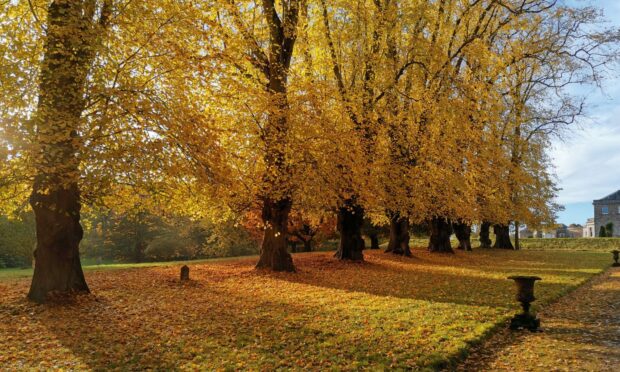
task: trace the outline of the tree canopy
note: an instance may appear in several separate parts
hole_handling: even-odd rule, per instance
[[[606,27],[597,8],[568,6],[552,0],[366,0],[223,0],[142,2],[107,0],[4,1],[0,3],[0,208],[7,214],[33,207],[36,216],[40,258],[49,246],[65,247],[69,238],[79,268],[80,208],[113,210],[119,217],[138,206],[147,212],[226,222],[260,211],[263,235],[259,267],[292,271],[295,267],[286,249],[290,226],[316,227],[336,216],[341,242],[337,258],[363,260],[361,230],[366,217],[379,226],[390,222],[393,252],[407,253],[409,224],[431,223],[431,234],[450,231],[453,222],[466,232],[473,223],[489,222],[500,228],[514,221],[534,226],[553,222],[557,189],[547,150],[551,141],[578,122],[588,103],[575,86],[601,83],[617,57],[618,30]],[[439,243],[430,250],[451,250]],[[43,228],[52,220],[59,228]]]

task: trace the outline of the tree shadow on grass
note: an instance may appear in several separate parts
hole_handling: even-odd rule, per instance
[[[299,272],[291,274],[254,271],[250,262],[200,265],[192,269],[193,283],[182,287],[177,281],[178,268],[155,268],[86,274],[95,294],[72,306],[44,306],[30,318],[46,336],[54,338],[88,369],[175,369],[183,366],[193,368],[193,363],[204,368],[272,368],[282,362],[281,368],[329,368],[335,366],[351,366],[358,360],[369,365],[390,367],[390,353],[395,356],[397,365],[406,368],[455,340],[470,339],[481,332],[472,333],[471,328],[494,321],[499,312],[491,308],[513,305],[514,286],[510,281],[492,276],[478,266],[468,266],[456,271],[432,257],[424,257],[425,262],[405,259],[373,260],[360,264],[348,264],[331,260],[327,266],[309,257],[297,261]],[[541,299],[565,289],[565,284],[549,283],[538,287]],[[24,313],[12,317],[10,322],[19,322]],[[445,352],[445,358],[451,358],[460,351]],[[20,344],[26,349],[27,336]]]
[[[545,369],[554,370],[599,370],[594,366],[606,365],[608,370],[614,370],[620,360],[620,340],[617,332],[599,332],[595,335],[583,336],[591,331],[592,324],[586,324],[575,327],[565,327],[549,324],[551,320],[542,316],[542,329],[540,333],[531,333],[527,331],[512,331],[505,329],[495,334],[489,339],[474,348],[471,357],[465,360],[461,365],[456,366],[451,370],[462,371],[478,370],[483,371],[494,370],[501,366],[505,369],[541,370]]]
[[[377,259],[373,259],[363,263],[340,262],[329,257],[316,257],[311,260],[297,260],[298,273],[286,274],[266,272],[260,274],[290,282],[340,290],[365,293],[373,295],[466,305],[511,308],[519,307],[514,298],[516,292],[513,282],[505,277],[518,273],[527,273],[527,271],[504,266],[495,269],[477,266],[461,266],[457,256],[454,260],[454,266],[425,257],[403,258],[386,255]],[[549,271],[537,271],[536,274],[543,276],[543,281],[536,284],[536,292],[540,304],[553,300],[593,274],[553,269]]]
[[[173,361],[165,360],[162,354],[152,351],[153,346],[157,343],[157,335],[134,319],[115,303],[104,296],[89,296],[73,306],[60,305],[58,309],[50,310],[54,313],[42,323],[60,342],[85,364],[90,368],[95,370],[112,369],[134,369],[138,367],[156,366],[162,369],[170,369],[174,367]]]
[[[350,320],[350,314],[301,301],[290,301],[289,294],[261,283],[264,291],[252,291],[252,287],[236,286],[235,281],[257,279],[254,270],[214,277],[206,277],[218,270],[192,270],[195,280],[183,286],[176,281],[176,271],[163,269],[143,269],[96,274],[88,278],[96,295],[79,296],[74,303],[39,306],[33,321],[70,352],[66,357],[71,356],[78,361],[68,367],[98,370],[118,369],[123,370],[198,368],[243,369],[245,363],[261,369],[310,367],[317,368],[333,365],[345,366],[357,359],[370,363],[376,362],[389,363],[388,350],[377,348],[375,344],[350,336],[362,331],[356,327],[369,327]],[[350,328],[346,332],[341,329],[342,324]],[[379,341],[381,335],[377,333],[375,341]],[[336,353],[334,348],[343,348]]]
[[[458,370],[488,370],[495,369],[499,366],[520,366],[525,369],[600,370],[615,370],[620,362],[620,319],[617,315],[617,306],[620,302],[620,298],[617,290],[620,285],[620,278],[615,277],[613,271],[596,277],[592,281],[547,307],[540,315],[542,326],[542,332],[538,333],[504,331],[495,335],[483,345],[475,350],[472,355]]]
[[[95,296],[88,296],[74,305],[50,306],[48,315],[38,319],[61,344],[91,370],[116,369],[126,370],[149,369],[168,370],[189,367],[241,369],[252,366],[259,369],[286,368],[346,366],[352,363],[390,363],[389,349],[379,347],[375,344],[386,337],[379,333],[362,339],[363,330],[369,326],[351,319],[349,314],[337,309],[326,308],[316,303],[311,304],[300,301],[286,301],[278,298],[289,294],[270,287],[259,293],[249,293],[246,289],[238,290],[228,282],[206,281],[200,279],[192,286],[181,286],[169,280],[157,280],[153,282],[135,277],[142,286],[151,285],[139,292],[133,284],[123,289],[130,296],[118,296],[118,290]]]

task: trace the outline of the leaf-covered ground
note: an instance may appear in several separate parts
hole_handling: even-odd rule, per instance
[[[618,371],[620,364],[620,269],[616,268],[599,277],[556,302],[540,313],[544,330],[539,333],[528,333],[500,332],[485,342],[463,365],[459,366],[459,370],[513,371],[517,365],[521,371]]]
[[[97,369],[134,369],[143,368],[172,369],[271,369],[275,368],[346,369],[396,367],[437,367],[462,355],[474,343],[494,329],[516,310],[513,283],[505,278],[512,274],[537,274],[545,279],[537,285],[538,303],[550,302],[610,265],[610,254],[580,252],[508,251],[477,250],[471,253],[459,252],[455,255],[434,255],[416,250],[412,259],[396,257],[377,251],[366,251],[366,262],[360,264],[336,262],[328,252],[295,255],[298,273],[267,273],[253,270],[253,259],[190,264],[192,281],[184,286],[178,282],[179,265],[105,271],[88,271],[86,275],[94,295],[78,297],[72,304],[36,306],[24,300],[29,282],[27,278],[0,280],[0,370],[32,368]]]

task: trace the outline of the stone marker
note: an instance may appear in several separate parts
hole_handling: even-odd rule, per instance
[[[180,274],[180,280],[183,281],[189,281],[189,273],[190,271],[188,266],[186,265],[185,265],[181,267]]]

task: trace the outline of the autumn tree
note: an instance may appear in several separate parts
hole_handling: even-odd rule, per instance
[[[359,7],[343,1],[329,6],[325,0],[320,0],[319,14],[322,20],[322,32],[329,59],[327,63],[331,68],[331,79],[335,84],[342,105],[353,127],[354,139],[362,150],[357,153],[358,161],[351,164],[342,161],[337,164],[342,183],[338,191],[337,220],[337,228],[340,235],[339,245],[335,255],[338,259],[358,261],[363,259],[363,250],[365,246],[362,234],[365,213],[363,189],[369,189],[362,186],[371,179],[369,170],[373,160],[373,155],[376,138],[376,128],[372,119],[375,96],[376,65],[379,61],[378,55],[383,16],[382,11],[383,1],[376,1],[372,4],[363,4]],[[361,171],[354,169],[359,165],[367,167]],[[348,15],[344,17],[337,17],[338,11]],[[350,67],[350,74],[346,74],[346,69]],[[334,29],[342,30],[335,34]]]
[[[392,124],[388,130],[392,147],[389,164],[385,169],[397,175],[412,172],[406,179],[391,176],[386,179],[387,202],[394,205],[389,211],[394,229],[411,217],[417,222],[428,221],[431,236],[429,250],[440,252],[452,252],[449,239],[452,231],[452,219],[463,221],[472,220],[476,213],[465,206],[471,205],[475,187],[472,176],[462,177],[466,174],[476,175],[479,171],[475,158],[484,156],[482,138],[475,130],[481,127],[480,111],[481,105],[470,97],[470,92],[484,90],[484,81],[480,81],[474,70],[486,68],[491,61],[487,56],[488,52],[484,47],[485,38],[506,24],[513,16],[499,4],[483,4],[478,2],[467,4],[449,1],[441,1],[436,3],[396,4],[397,14],[409,15],[396,18],[404,23],[394,27],[386,47],[387,65],[391,67],[387,82],[386,99],[382,108],[384,113],[392,113],[386,121]]]
[[[47,14],[46,36],[43,61],[41,67],[38,103],[34,119],[38,148],[33,156],[37,172],[30,201],[36,217],[37,246],[35,253],[35,269],[28,298],[42,303],[50,292],[89,292],[82,270],[79,255],[79,245],[83,232],[80,222],[79,160],[78,156],[80,122],[85,106],[84,94],[87,77],[97,50],[101,44],[111,10],[111,0],[99,4],[94,1],[73,1],[57,0],[50,3]]]
[[[553,138],[559,138],[583,115],[585,102],[584,98],[572,92],[569,87],[590,84],[598,84],[607,67],[617,56],[611,47],[617,42],[617,31],[595,25],[599,16],[594,8],[569,8],[560,6],[547,11],[530,14],[521,21],[517,30],[499,36],[501,48],[510,57],[505,60],[505,70],[500,84],[505,108],[502,118],[502,145],[505,149],[509,164],[497,173],[508,185],[508,198],[510,213],[506,214],[507,219],[497,221],[495,228],[497,238],[494,247],[512,249],[508,227],[509,221],[515,221],[515,237],[518,244],[518,225],[522,222],[535,225],[553,220],[558,207],[553,202],[557,190],[548,172],[549,164],[545,149]]]
[[[288,129],[288,107],[287,90],[288,72],[290,65],[297,34],[300,5],[300,0],[294,0],[284,3],[282,14],[277,14],[275,0],[264,0],[263,5],[264,18],[269,28],[269,40],[268,55],[258,54],[268,81],[267,88],[273,104],[264,132],[266,173],[266,190],[262,196],[263,202],[262,218],[265,224],[265,229],[260,258],[257,267],[263,267],[279,271],[294,271],[292,259],[287,250],[286,238],[288,225],[288,218],[292,204],[291,196],[288,190],[289,176],[290,171],[287,166],[287,161],[282,147],[286,142],[286,137]]]
[[[605,225],[606,231],[606,235],[609,237],[613,237],[614,235],[614,226],[613,222],[610,222]]]
[[[4,210],[17,208],[32,184],[31,203],[36,217],[39,243],[31,298],[41,302],[49,291],[88,291],[79,263],[80,205],[102,205],[117,211],[139,202],[148,213],[182,215],[188,219],[218,221],[229,225],[258,210],[256,231],[262,241],[258,267],[281,271],[295,270],[286,242],[297,231],[301,241],[311,241],[321,218],[334,213],[340,238],[336,259],[363,260],[364,224],[390,225],[388,252],[410,256],[409,233],[411,224],[429,224],[430,252],[453,252],[449,237],[455,231],[461,248],[469,249],[472,223],[481,223],[481,246],[490,246],[489,229],[494,226],[497,247],[510,248],[509,224],[541,224],[554,218],[556,189],[546,151],[551,141],[583,113],[584,101],[571,93],[570,87],[598,82],[611,59],[618,34],[597,25],[598,15],[591,8],[568,8],[547,0],[492,1],[422,0],[325,1],[228,0],[135,2],[59,1],[3,2],[2,32],[1,49],[0,195]],[[290,216],[293,210],[303,217],[299,222]]]
[[[302,252],[310,252],[314,250],[314,245],[322,240],[334,235],[335,229],[335,220],[327,216],[319,217],[315,219],[309,218],[298,211],[293,211],[293,212],[289,221],[288,236],[289,241],[295,244],[300,242],[303,246]]]
[[[30,1],[2,3],[1,80],[3,116],[0,125],[3,162],[0,172],[7,175],[0,184],[0,194],[7,199],[1,204],[4,211],[23,205],[25,191],[32,185],[30,203],[36,217],[37,241],[35,272],[29,297],[37,302],[43,302],[49,292],[88,292],[81,268],[78,247],[83,234],[79,213],[83,204],[116,204],[135,197],[137,188],[157,196],[168,181],[162,178],[163,170],[174,168],[165,159],[175,159],[171,148],[163,149],[157,130],[169,120],[201,122],[197,116],[186,114],[192,106],[180,101],[180,91],[171,89],[170,81],[181,81],[178,71],[187,71],[188,59],[162,59],[178,52],[170,42],[161,43],[173,19],[181,19],[182,15],[172,3],[161,3],[154,8],[147,3],[118,4],[112,1]]]

